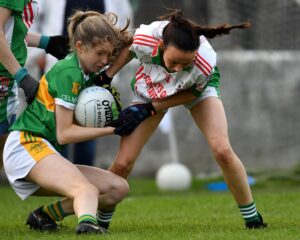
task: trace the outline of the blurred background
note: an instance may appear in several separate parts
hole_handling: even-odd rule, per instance
[[[195,21],[204,25],[216,25],[224,23],[236,24],[249,20],[253,23],[250,29],[242,31],[232,31],[231,35],[219,37],[210,41],[218,56],[218,64],[221,75],[221,94],[227,116],[230,137],[233,148],[244,164],[248,172],[263,171],[276,171],[289,170],[297,167],[300,162],[299,150],[300,140],[300,112],[299,108],[300,98],[300,0],[183,0],[130,0],[131,10],[128,15],[131,19],[133,30],[141,24],[148,24],[155,20],[166,12],[166,8],[179,8],[183,10],[186,16]],[[193,176],[203,177],[219,174],[218,167],[213,158],[205,140],[184,107],[177,107],[172,109],[172,117],[166,120],[156,132],[145,147],[138,160],[131,176],[136,177],[153,177],[161,165],[171,162],[176,158],[192,171]],[[95,166],[107,168],[113,160],[119,145],[119,136],[114,136],[97,139],[96,144]],[[138,67],[138,63],[133,61],[124,68],[113,81],[113,85],[117,86],[121,93],[121,98],[125,106],[129,105],[132,94],[129,83]],[[74,152],[70,150],[69,157],[74,159]],[[77,146],[71,145],[71,150]]]

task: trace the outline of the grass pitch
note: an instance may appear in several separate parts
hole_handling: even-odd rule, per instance
[[[9,186],[5,185],[0,186],[1,197],[0,204],[1,217],[0,222],[0,239],[10,240],[15,239],[37,239],[41,240],[52,239],[64,240],[69,239],[120,239],[124,240],[147,239],[198,239],[211,240],[220,239],[224,240],[270,239],[274,240],[291,239],[300,239],[299,207],[300,203],[300,180],[282,179],[274,179],[261,182],[251,188],[258,208],[268,224],[268,228],[264,230],[246,230],[238,209],[231,195],[227,192],[209,192],[205,187],[207,182],[199,181],[194,181],[192,189],[188,191],[179,193],[161,192],[157,190],[153,180],[142,180],[134,179],[130,181],[131,191],[128,197],[119,205],[112,221],[109,234],[105,235],[81,236],[77,237],[74,232],[77,221],[74,216],[66,218],[62,223],[64,227],[54,233],[42,233],[29,230],[25,223],[28,213],[33,209],[41,205],[46,204],[58,198],[32,197],[25,201],[21,201]]]

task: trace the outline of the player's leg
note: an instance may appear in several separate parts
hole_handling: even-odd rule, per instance
[[[247,175],[243,164],[233,150],[229,141],[226,116],[222,102],[218,97],[209,97],[202,100],[190,109],[192,115],[197,125],[203,133],[207,140],[214,156],[222,171],[225,180],[239,207],[248,227],[264,227],[261,217],[257,211],[253,201],[249,185],[247,181]],[[251,222],[255,224],[247,224]]]
[[[127,195],[129,188],[127,181],[123,178],[116,175],[111,172],[94,167],[87,166],[81,165],[76,166],[80,171],[88,180],[91,183],[98,189],[100,193],[99,198],[99,205],[97,213],[97,222],[103,229],[107,231],[115,209],[115,206]],[[47,225],[51,225],[49,222],[49,216],[50,218],[50,223],[54,222],[63,220],[66,216],[74,214],[73,205],[73,199],[67,198],[63,199],[37,209],[28,215],[29,221],[33,221],[37,222],[37,220],[30,220],[31,219],[36,218],[32,215],[43,216],[47,219],[36,223],[43,229],[48,229]],[[34,194],[43,196],[48,195],[53,195],[53,193],[48,191],[44,189],[40,189]]]
[[[79,170],[76,166],[58,154],[51,154],[40,160],[31,170],[25,179],[39,185],[42,188],[36,192],[36,195],[41,195],[41,193],[48,195],[62,195],[73,200],[73,208],[78,220],[77,233],[88,232],[101,232],[101,230],[97,224],[96,216],[98,205],[99,190],[92,184],[88,180]]]
[[[96,232],[100,232],[100,228],[97,224],[96,215],[98,207],[99,190],[92,184],[88,180],[80,171],[78,168],[69,161],[58,154],[47,140],[35,136],[27,132],[14,131],[9,136],[6,142],[4,150],[4,165],[7,176],[12,186],[18,195],[23,199],[31,195],[41,195],[41,193],[48,195],[61,195],[74,200],[73,205],[74,211],[78,218],[79,226],[81,222],[95,224],[89,231]],[[41,230],[48,230],[34,225],[36,222],[29,226]],[[49,230],[55,229],[54,224],[48,223],[52,226]],[[44,213],[43,209],[39,209]]]
[[[126,178],[128,177],[132,169],[137,158],[144,146],[152,135],[162,119],[164,115],[164,112],[159,112],[155,115],[150,117],[144,121],[129,135],[121,138],[120,147],[115,159],[111,166],[109,167],[109,171],[113,172],[118,175]]]
[[[80,170],[87,178],[92,184],[98,188],[100,192],[99,203],[97,214],[97,222],[103,229],[108,230],[111,220],[115,210],[116,205],[128,194],[129,188],[127,181],[123,178],[109,171],[108,171],[93,167],[83,166],[77,166]]]

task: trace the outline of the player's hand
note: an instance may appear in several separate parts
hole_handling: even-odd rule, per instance
[[[37,90],[38,90],[39,82],[33,78],[33,77],[28,74],[27,74],[20,83],[20,89],[21,87],[24,91],[24,95],[25,93],[27,103],[29,104],[34,100]]]
[[[96,84],[98,86],[104,87],[102,86],[104,85],[110,85],[113,78],[109,77],[106,72],[107,71],[103,71],[99,74],[99,78]]]
[[[120,112],[119,117],[117,120],[112,121],[110,125],[114,127],[115,127],[115,134],[122,136],[131,134],[132,131],[142,122],[149,117],[156,114],[156,112],[151,102],[148,103],[132,105]]]
[[[68,38],[64,36],[58,35],[56,36],[52,36],[48,37],[50,38],[48,43],[45,49],[46,53],[48,53],[60,60],[61,59],[65,58],[65,57],[69,52]]]
[[[20,67],[14,76],[18,86],[24,90],[24,95],[25,93],[27,103],[30,104],[33,100],[36,94],[39,84],[39,82],[35,80],[32,76],[29,75],[27,69],[23,67]]]
[[[116,87],[112,87],[111,84],[112,78],[108,77],[106,73],[106,71],[104,71],[100,73],[98,81],[96,81],[96,85],[101,87],[105,88],[110,91],[114,98],[116,103],[117,110],[120,112],[122,109],[122,103],[120,98],[120,94],[117,88]]]

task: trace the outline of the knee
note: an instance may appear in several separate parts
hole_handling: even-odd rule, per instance
[[[81,195],[94,196],[99,196],[100,193],[98,188],[89,182],[87,181],[85,182],[77,183],[73,190],[72,192],[71,190],[71,198],[76,198],[76,197]]]
[[[229,168],[234,164],[235,158],[235,154],[230,146],[231,145],[220,145],[213,148],[213,153],[215,158],[219,165],[223,168]]]
[[[110,190],[111,194],[111,204],[113,205],[118,203],[124,199],[127,195],[129,191],[129,185],[127,181],[123,178],[115,175],[115,179],[112,181],[111,182]]]

